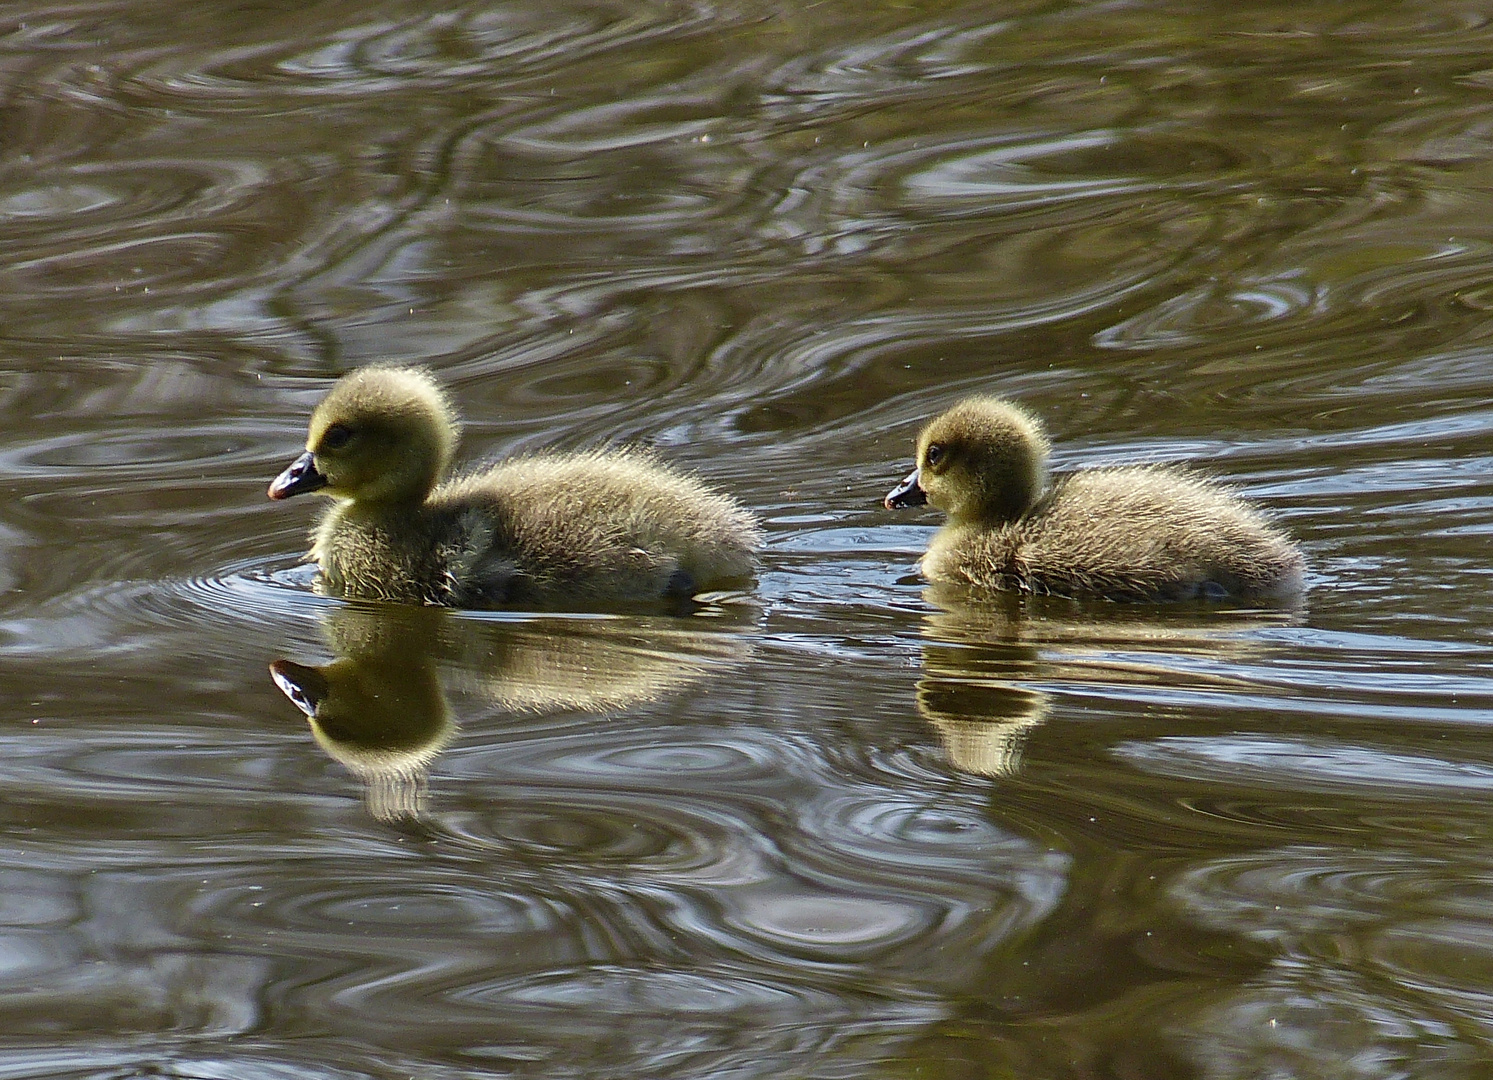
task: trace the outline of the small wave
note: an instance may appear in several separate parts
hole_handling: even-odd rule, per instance
[[[126,658],[140,652],[177,648],[206,662],[217,660],[241,661],[246,641],[311,644],[319,640],[314,623],[336,602],[316,596],[309,591],[314,568],[279,560],[257,560],[227,567],[219,574],[160,581],[123,580],[88,586],[53,598],[46,606],[0,621],[0,654],[18,658],[86,658],[93,662]],[[206,627],[222,627],[226,622],[240,629],[205,632]]]

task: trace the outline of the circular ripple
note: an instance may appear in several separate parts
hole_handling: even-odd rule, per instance
[[[758,746],[689,743],[663,744],[651,743],[645,746],[625,746],[602,750],[586,761],[572,755],[554,759],[555,763],[569,770],[621,777],[629,773],[645,776],[685,776],[735,782],[762,777],[770,772],[773,763]]]
[[[786,883],[778,883],[772,889],[738,890],[725,899],[726,925],[752,942],[754,947],[815,961],[838,963],[867,962],[912,943],[943,924],[943,905],[839,893],[793,892]]]
[[[150,160],[80,166],[71,162],[56,171],[41,170],[22,185],[0,186],[0,203],[17,212],[0,219],[0,235],[11,254],[0,274],[6,296],[25,297],[28,305],[64,303],[71,299],[164,299],[220,290],[257,272],[261,260],[252,252],[273,248],[304,220],[304,206],[289,195],[293,179],[284,168],[231,158],[204,161]]]
[[[1483,762],[1446,760],[1427,754],[1398,753],[1384,747],[1324,739],[1271,737],[1260,734],[1207,737],[1168,736],[1145,742],[1133,741],[1114,747],[1111,753],[1140,769],[1158,776],[1300,791],[1327,792],[1359,792],[1376,802],[1422,799],[1435,792],[1442,797],[1484,798],[1493,785],[1493,767]]]
[[[833,1008],[833,995],[809,990],[786,978],[776,982],[719,968],[694,971],[672,971],[655,968],[638,969],[614,965],[590,965],[576,970],[561,969],[517,979],[507,979],[455,989],[448,994],[449,1000],[460,1002],[513,1005],[551,1009],[605,1009],[608,1014],[667,1017],[679,1014],[728,1015],[745,1011],[794,1012],[812,1005]]]
[[[219,886],[194,905],[193,917],[203,929],[219,929],[225,933],[241,934],[273,928],[276,932],[314,940],[323,934],[340,941],[387,935],[389,956],[406,956],[432,946],[423,943],[460,939],[470,935],[550,935],[564,932],[575,916],[546,899],[527,892],[509,891],[472,880],[406,881],[392,891],[386,874],[371,865],[349,868],[345,881],[302,879],[293,886],[268,889],[255,885]]]
[[[1444,891],[1447,868],[1442,862],[1393,852],[1356,853],[1329,847],[1288,847],[1245,856],[1212,859],[1202,866],[1178,875],[1168,890],[1186,909],[1190,917],[1217,928],[1263,936],[1299,934],[1377,922]]]
[[[1034,854],[1029,842],[997,827],[990,819],[984,802],[959,798],[922,797],[909,793],[850,794],[817,803],[805,823],[813,834],[836,838],[837,845],[848,851],[861,851],[881,862],[910,863],[931,868],[930,861],[945,869],[965,869],[978,862],[982,876],[988,871],[987,860],[1003,856],[1022,860]]]
[[[589,866],[607,862],[629,864],[643,862],[679,865],[698,863],[700,846],[698,833],[680,834],[677,820],[666,823],[639,819],[631,814],[600,808],[583,808],[550,801],[540,808],[514,807],[486,816],[484,824],[490,835],[502,837],[504,844],[529,855],[550,859],[578,860]],[[689,855],[681,860],[680,854],[687,851]]]
[[[144,482],[157,487],[180,471],[212,469],[216,472],[231,466],[259,464],[265,435],[262,423],[245,420],[216,420],[172,425],[169,429],[140,427],[114,431],[93,429],[37,438],[0,450],[0,474],[21,478],[46,478],[51,484],[67,484],[81,478],[97,482],[107,478],[107,489],[117,491],[121,485]],[[175,471],[163,471],[162,466],[175,466]]]
[[[263,164],[249,160],[180,161],[164,159],[109,163],[72,163],[64,174],[36,174],[0,186],[0,235],[12,243],[42,242],[49,247],[66,238],[98,237],[102,228],[139,228],[141,221],[169,218],[188,220],[232,209],[251,197],[271,179]]]
[[[248,639],[264,639],[266,649],[319,641],[315,623],[336,602],[312,595],[309,585],[315,569],[281,559],[252,561],[228,567],[219,575],[163,581],[118,581],[86,587],[54,598],[44,609],[0,621],[0,655],[63,658],[85,655],[96,663],[112,657],[125,658],[142,651],[169,649],[173,640],[202,662],[215,657],[241,660]],[[242,628],[238,635],[209,631],[227,624]]]
[[[599,0],[547,7],[542,12],[510,4],[431,14],[422,19],[393,21],[372,17],[360,25],[308,25],[303,17],[283,26],[284,34],[251,48],[231,48],[184,71],[179,64],[143,65],[128,79],[132,97],[171,100],[176,106],[196,109],[261,108],[267,93],[362,101],[370,95],[488,84],[499,78],[505,85],[572,65],[585,57],[690,32],[695,26],[718,26],[718,14],[686,3],[654,2],[615,4]]]
[[[606,806],[581,806],[573,794],[542,791],[531,794],[534,806],[501,806],[490,809],[455,808],[442,814],[442,827],[454,842],[478,851],[498,848],[541,860],[547,866],[635,872],[656,880],[662,875],[694,875],[704,872],[717,877],[738,876],[737,853],[732,850],[730,837],[737,823],[730,814],[716,814],[695,805],[697,796],[666,798],[619,792]],[[459,795],[447,795],[448,803],[459,804]]]
[[[121,1049],[117,1038],[94,1043],[89,1035],[70,1031],[65,1047],[57,1048],[51,1038],[39,1037],[23,1051],[0,1050],[0,1069],[8,1080],[118,1080],[122,1078],[169,1077],[178,1080],[357,1080],[386,1075],[387,1057],[344,1044],[322,1047],[308,1047],[306,1040],[293,1040],[281,1050],[267,1045],[262,1037],[253,1038],[253,1045],[234,1049],[230,1065],[222,1053],[195,1054],[184,1051],[180,1037],[163,1037],[155,1048],[147,1036],[136,1034],[129,1049]],[[107,1004],[116,1004],[122,1013],[135,1013],[139,1010],[140,987],[121,987],[119,1003],[100,1001],[98,989],[92,991],[95,1010],[103,1010]],[[203,1034],[198,1015],[162,1017],[163,1028],[189,1028]],[[212,1034],[224,1039],[244,1033],[218,1028]],[[193,986],[193,991],[222,988]]]

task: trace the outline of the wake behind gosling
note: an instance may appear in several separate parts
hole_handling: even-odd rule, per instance
[[[1181,466],[1159,465],[1083,469],[1049,482],[1049,442],[1037,418],[1000,397],[967,398],[929,423],[918,437],[916,469],[884,499],[888,508],[929,504],[948,516],[919,565],[925,577],[978,590],[1149,601],[1228,597],[1251,602],[1287,603],[1299,598],[1304,588],[1305,560],[1296,545],[1253,506],[1221,484]]]
[[[334,499],[312,531],[311,559],[319,565],[318,589],[330,596],[457,607],[600,605],[687,595],[749,583],[763,537],[754,517],[732,499],[638,449],[531,454],[446,479],[460,435],[455,409],[429,372],[415,367],[374,366],[357,369],[340,379],[311,415],[305,452],[270,484],[269,497],[280,500],[313,490]]]

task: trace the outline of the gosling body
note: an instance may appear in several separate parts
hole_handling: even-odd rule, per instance
[[[604,605],[677,596],[749,582],[761,534],[751,515],[729,498],[637,450],[530,455],[444,480],[459,434],[453,409],[430,375],[419,368],[362,368],[342,378],[313,413],[305,452],[269,488],[272,499],[316,490],[335,498],[313,531],[310,556],[320,567],[318,588],[329,595],[456,607]]]
[[[1298,599],[1304,587],[1304,559],[1294,544],[1251,505],[1218,483],[1182,467],[1163,465],[1085,469],[1048,483],[1048,442],[1037,420],[1014,405],[997,398],[967,399],[930,423],[918,438],[918,468],[885,498],[889,508],[927,503],[948,513],[948,522],[934,537],[920,565],[927,579],[983,590],[1144,601],[1232,598],[1252,602],[1281,603]]]

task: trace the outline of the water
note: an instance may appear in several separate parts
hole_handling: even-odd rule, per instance
[[[1493,1060],[1493,630],[1493,237],[1488,206],[1492,24],[1459,4],[725,4],[657,2],[228,5],[16,3],[0,15],[0,586],[0,1078],[805,1077],[1480,1078]],[[299,561],[312,508],[265,501],[264,485],[299,450],[307,412],[337,373],[377,357],[429,362],[468,417],[466,456],[638,441],[732,492],[765,518],[770,538],[756,591],[684,617],[391,612],[319,599]],[[1015,395],[1052,428],[1061,467],[1135,460],[1196,460],[1258,499],[1306,548],[1313,587],[1301,612],[1040,602],[967,606],[926,591],[912,570],[935,519],[879,509],[923,419],[972,390]],[[313,669],[347,707],[312,727],[270,678],[279,660]]]

